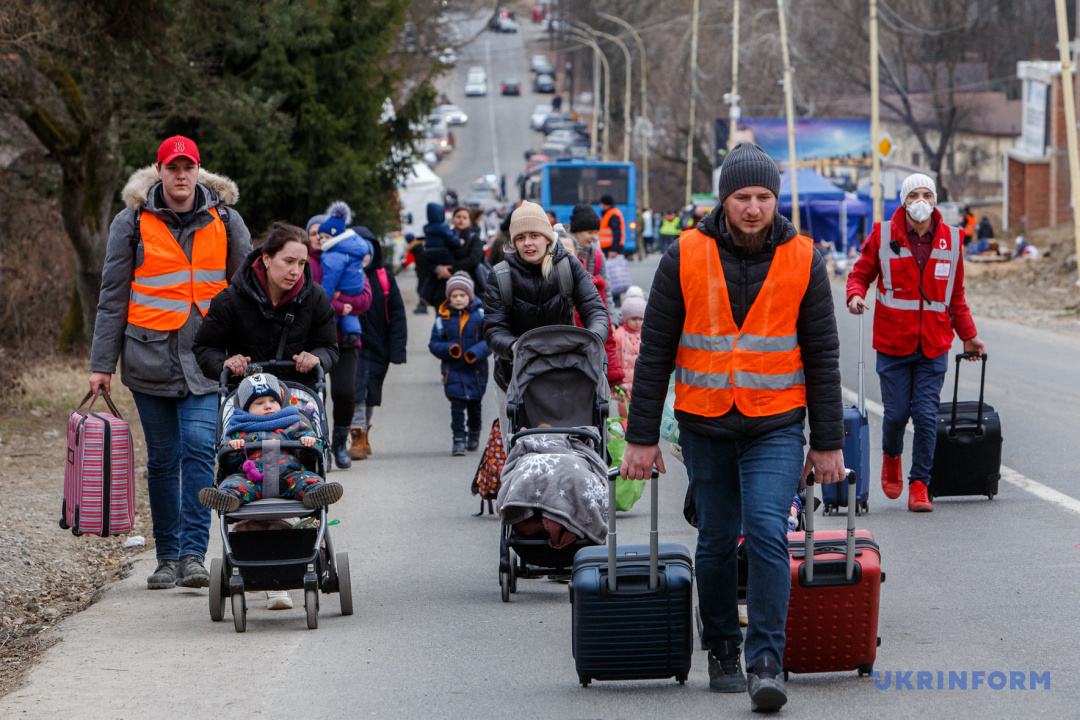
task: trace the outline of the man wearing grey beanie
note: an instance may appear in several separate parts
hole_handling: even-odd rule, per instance
[[[675,366],[675,414],[680,426],[680,442],[690,482],[689,496],[698,517],[696,564],[703,642],[709,649],[710,689],[716,692],[749,692],[752,710],[777,711],[788,700],[781,667],[791,578],[787,541],[787,519],[800,479],[814,469],[817,482],[832,483],[842,479],[844,438],[838,340],[829,278],[823,259],[777,210],[781,176],[775,164],[759,146],[745,142],[732,149],[722,166],[718,187],[720,204],[695,228],[684,232],[662,257],[647,305],[628,418],[623,477],[648,478],[653,466],[665,471],[657,438],[671,370]],[[742,637],[738,618],[736,544],[741,527],[752,541],[747,543],[749,614],[745,652],[747,676],[740,665]],[[809,450],[804,460],[804,422],[809,422]]]

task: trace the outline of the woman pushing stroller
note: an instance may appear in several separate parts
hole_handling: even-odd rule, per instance
[[[499,411],[504,444],[508,445],[514,429],[509,427],[506,415],[506,391],[512,376],[514,346],[521,335],[535,328],[556,325],[573,325],[575,307],[579,313],[583,326],[601,338],[607,338],[610,317],[584,265],[569,256],[562,244],[555,241],[555,233],[543,209],[537,204],[525,200],[512,214],[505,262],[496,264],[494,281],[488,284],[484,298],[485,314],[484,333],[488,346],[495,356],[496,405]],[[508,291],[504,297],[504,285]]]

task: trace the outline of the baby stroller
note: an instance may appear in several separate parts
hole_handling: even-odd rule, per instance
[[[230,597],[235,631],[246,631],[246,591],[303,589],[308,629],[318,627],[319,593],[338,593],[342,615],[352,615],[353,607],[348,556],[346,552],[335,553],[324,507],[309,509],[300,502],[279,497],[276,464],[266,463],[261,499],[242,505],[233,513],[218,513],[224,557],[212,559],[210,569],[209,608],[212,621],[222,621]],[[305,447],[298,441],[268,441],[246,443],[245,450],[261,450],[264,454],[287,450],[296,455],[307,470],[324,477],[329,463],[328,424],[324,404],[326,386],[322,366],[316,366],[317,379],[315,392],[303,384],[281,380],[282,384],[289,387],[301,411],[307,413],[323,445],[324,451]],[[215,435],[220,447],[216,482],[220,483],[227,476],[220,458],[233,452],[223,434],[236,407],[236,392],[229,389],[230,370],[223,370],[219,385],[219,410]],[[255,529],[239,531],[235,524],[268,525],[291,518],[300,518],[297,526],[287,529]],[[257,362],[265,371],[296,367],[292,361]]]
[[[564,435],[593,459],[590,463],[606,478],[606,459],[605,422],[608,412],[607,356],[601,339],[586,329],[570,326],[550,326],[530,330],[519,338],[515,349],[513,375],[507,391],[507,410],[510,431],[508,466],[515,446],[534,435]],[[509,602],[510,594],[517,592],[517,579],[547,577],[568,578],[577,550],[602,543],[607,530],[592,539],[577,532],[580,538],[563,547],[553,548],[547,537],[523,536],[507,518],[507,498],[512,491],[504,468],[504,482],[499,501],[503,523],[500,547],[499,578],[503,602]],[[606,480],[601,478],[601,491],[606,498]]]

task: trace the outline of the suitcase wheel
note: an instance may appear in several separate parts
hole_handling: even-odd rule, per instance
[[[579,675],[579,681],[583,688],[587,688],[591,682],[591,678],[583,675]]]
[[[987,499],[992,501],[994,499],[995,495],[994,493],[988,493],[987,496],[989,498]]]
[[[785,682],[788,682],[790,678],[790,672],[784,669],[783,673]]]
[[[858,677],[870,676],[873,672],[873,662],[868,664],[864,664],[857,667]]]
[[[680,685],[684,685],[688,677],[685,673],[680,675],[676,675],[675,679],[676,679],[679,684]]]

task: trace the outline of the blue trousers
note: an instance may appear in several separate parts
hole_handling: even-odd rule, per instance
[[[882,441],[883,452],[892,458],[903,455],[905,430],[909,417],[915,426],[909,473],[909,482],[919,481],[929,484],[936,442],[937,413],[941,391],[948,365],[948,351],[934,358],[927,358],[920,347],[913,353],[903,356],[896,356],[878,352],[876,362],[884,411]]]
[[[139,414],[147,447],[147,466],[149,498],[157,558],[161,560],[175,560],[187,554],[205,558],[211,520],[210,511],[198,502],[198,491],[213,485],[216,453],[215,426],[218,403],[216,394],[190,395],[180,398],[149,395],[132,391]]]
[[[704,645],[714,649],[723,641],[741,642],[742,636],[738,618],[738,588],[737,545],[741,529],[745,532],[748,556],[747,607],[749,615],[745,647],[746,667],[751,667],[763,654],[782,662],[791,577],[787,538],[789,512],[799,484],[804,458],[803,424],[797,423],[746,441],[727,441],[710,438],[682,428],[680,439],[698,520],[698,538],[695,561]]]

